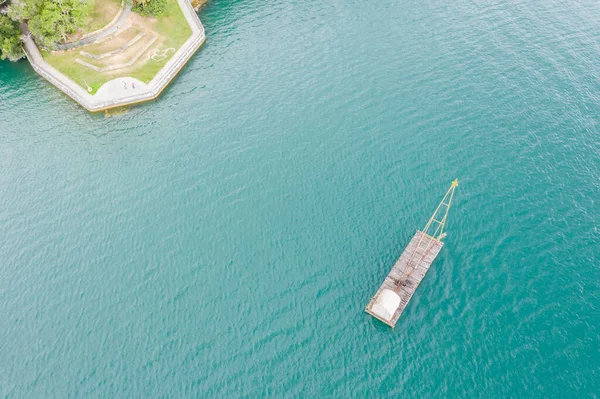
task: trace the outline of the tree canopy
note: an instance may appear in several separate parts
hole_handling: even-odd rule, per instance
[[[66,40],[69,35],[74,33],[86,23],[90,17],[94,6],[93,1],[87,0],[53,0],[42,2],[37,13],[30,18],[28,23],[31,32],[43,45],[50,45],[57,42]]]
[[[9,8],[9,16],[14,20],[28,20],[28,24],[31,32],[40,44],[48,46],[61,40],[64,40],[70,35],[86,24],[90,17],[94,6],[94,0],[14,0]]]
[[[94,6],[94,0],[12,0],[8,7],[8,18],[18,25],[22,21],[27,21],[31,32],[38,42],[45,46],[49,46],[59,41],[64,40],[71,34],[75,32],[86,24],[90,17]],[[0,43],[7,43],[3,48],[13,43],[14,36],[9,34],[10,29],[6,28],[0,31]],[[3,23],[8,27],[8,22]]]
[[[0,14],[0,59],[8,59],[12,61],[16,61],[24,56],[20,37],[21,33],[18,22],[12,20],[6,16]]]
[[[136,0],[134,4],[133,10],[143,15],[161,16],[166,14],[168,4],[167,0]]]

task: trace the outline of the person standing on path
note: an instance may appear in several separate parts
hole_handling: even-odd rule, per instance
[[[131,84],[133,89],[135,89],[135,85],[133,81],[132,82]]]

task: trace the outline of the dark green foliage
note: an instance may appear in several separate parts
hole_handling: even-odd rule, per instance
[[[45,0],[38,9],[37,13],[29,19],[29,28],[33,35],[44,45],[50,45],[59,41],[64,40],[70,35],[74,33],[88,21],[93,8],[93,1],[87,0]]]
[[[52,0],[20,0],[18,1],[13,1],[10,5],[8,11],[8,16],[15,21],[19,21],[27,20],[33,17],[39,13],[43,7],[44,3]]]
[[[12,61],[16,61],[24,56],[21,43],[20,34],[19,23],[12,20],[6,16],[0,15],[0,59],[8,59]]]
[[[137,0],[133,9],[136,12],[140,13],[141,15],[162,16],[167,13],[168,5],[168,0]]]
[[[38,42],[45,46],[49,46],[59,41],[64,40],[71,34],[75,32],[86,24],[90,17],[94,6],[94,0],[21,0],[17,1],[13,1],[9,8],[8,16],[15,21],[19,21],[28,20],[29,29]]]

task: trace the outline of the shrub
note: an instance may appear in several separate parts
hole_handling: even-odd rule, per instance
[[[161,16],[165,15],[167,13],[168,5],[168,0],[138,0],[135,5],[133,9],[142,15]]]

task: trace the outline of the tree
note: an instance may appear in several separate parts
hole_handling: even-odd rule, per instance
[[[90,0],[27,0],[31,2],[31,7],[25,10],[25,13],[33,14],[29,19],[28,24],[31,32],[41,44],[49,46],[61,40],[66,40],[69,35],[75,32],[87,22],[91,15],[94,3]],[[37,12],[31,12],[37,7]]]
[[[47,0],[12,0],[8,9],[8,16],[15,21],[20,22],[31,18],[39,13],[43,5]]]
[[[95,0],[0,0],[0,4],[8,3],[7,16],[0,14],[0,59],[16,60],[24,56],[21,45],[19,24],[24,21],[28,22],[29,29],[39,44],[49,47],[57,42],[66,40],[69,35],[74,33],[86,24],[90,18],[93,10]]]
[[[3,15],[0,15],[0,59],[8,59],[12,61],[16,61],[24,56],[20,36],[21,34],[18,23]]]
[[[168,0],[135,0],[134,12],[135,11],[143,15],[161,16],[166,14],[168,7]]]

